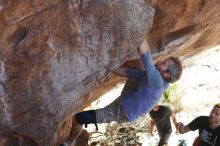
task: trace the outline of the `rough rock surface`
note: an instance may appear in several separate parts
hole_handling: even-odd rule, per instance
[[[149,32],[145,37],[150,40],[152,48],[152,53],[155,53],[155,60],[169,55],[180,56],[188,56],[196,54],[210,47],[214,46],[220,42],[219,32],[220,28],[220,14],[219,12],[220,4],[218,0],[180,0],[97,0],[49,0],[45,1],[41,0],[21,0],[13,1],[1,0],[0,5],[0,110],[0,144],[13,142],[19,145],[23,145],[28,144],[44,146],[52,146],[56,145],[65,138],[68,134],[71,123],[71,116],[90,103],[101,94],[113,87],[116,83],[122,80],[113,76],[107,81],[106,79],[108,71],[123,64],[127,60],[137,57],[135,48],[137,47],[144,33]]]
[[[89,93],[101,85],[106,79],[108,71],[114,67],[118,67],[124,62],[134,56],[137,47],[144,33],[148,31],[152,26],[154,13],[154,9],[145,2],[141,0],[117,0],[113,1],[105,0],[39,0],[30,1],[26,0],[10,1],[4,0],[0,2],[0,64],[1,68],[0,73],[0,120],[0,131],[3,138],[2,143],[8,143],[9,139],[14,135],[14,143],[21,143],[17,137],[21,137],[27,141],[31,139],[42,146],[57,145],[68,133],[68,126],[72,121],[61,123],[80,110],[81,106],[87,99]],[[64,134],[62,130],[65,130]]]
[[[150,2],[155,9],[154,23],[152,28],[148,35],[150,35],[153,39],[151,40],[161,40],[160,43],[161,46],[160,51],[163,51],[157,55],[160,57],[169,55],[182,56],[191,56],[200,53],[200,52],[217,45],[220,41],[220,38],[218,37],[218,33],[220,29],[220,12],[219,14],[220,2],[217,0],[212,0],[208,1],[204,0],[145,0]]]

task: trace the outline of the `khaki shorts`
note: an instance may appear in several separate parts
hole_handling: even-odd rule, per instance
[[[103,108],[99,109],[96,110],[96,117],[97,123],[109,123],[113,121],[115,121],[119,123],[121,123],[128,122],[127,117],[126,117],[124,112],[119,103],[119,99],[116,99],[116,100],[112,102],[112,103],[107,106]]]

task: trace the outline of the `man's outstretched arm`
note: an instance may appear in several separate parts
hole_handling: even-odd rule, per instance
[[[141,59],[143,65],[145,70],[146,79],[148,83],[149,86],[155,88],[160,88],[164,85],[164,81],[158,70],[156,68],[154,63],[153,62],[152,56],[150,51],[150,47],[146,40],[143,40],[143,41],[139,48],[137,49]]]
[[[123,77],[126,77],[126,69],[128,68],[124,67],[120,67],[120,68],[113,70],[112,71],[113,74]]]
[[[125,67],[120,67],[120,68],[113,70],[112,73],[119,76],[124,77],[131,78],[139,80],[145,75],[144,71],[139,69],[132,69]],[[149,52],[150,50],[150,48],[147,42],[146,41],[145,39],[138,49],[137,50],[140,56],[146,52]]]
[[[138,69],[134,69],[123,67],[117,69],[112,71],[115,74],[122,77],[132,78],[138,80],[142,79],[146,74],[146,72],[153,72],[151,71],[153,70],[149,69],[146,71],[146,70],[148,67],[145,66],[152,66],[150,67],[149,68],[154,68],[154,65],[152,61],[151,54],[150,57],[149,61],[150,60],[149,65],[145,64],[148,62],[143,60],[149,57],[146,57],[146,53],[150,53],[150,49],[149,45],[145,39],[138,49],[137,50],[140,56],[142,56],[141,59],[142,62],[144,66],[145,70],[145,71],[143,70]],[[147,76],[152,76],[150,75],[154,73],[147,73]]]
[[[191,131],[191,130],[188,125],[184,125],[184,124],[180,122],[175,125],[178,129],[179,133],[183,134],[188,132]]]
[[[171,117],[176,129],[176,132],[178,135],[179,131],[178,127],[176,127],[177,123],[177,119],[175,114],[173,113],[175,112],[172,112]]]
[[[141,55],[145,53],[150,52],[150,47],[146,40],[144,39],[141,45],[139,45],[141,46],[137,48],[139,55]]]
[[[153,131],[155,124],[155,123],[151,118],[149,128],[149,132],[152,136],[153,135]]]
[[[123,77],[130,78],[138,80],[141,80],[142,78],[145,74],[146,73],[142,70],[138,69],[133,69],[125,67],[121,67],[121,68],[116,69],[111,72],[114,73],[116,75]]]

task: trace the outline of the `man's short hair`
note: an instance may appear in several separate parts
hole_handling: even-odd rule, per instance
[[[219,103],[215,105],[216,107],[220,108],[220,103]]]
[[[166,81],[171,83],[175,82],[180,79],[180,78],[182,74],[182,69],[183,71],[182,65],[180,61],[177,57],[169,57],[169,59],[171,59],[174,63],[168,66],[168,69],[167,69],[170,74],[170,78],[166,79]]]

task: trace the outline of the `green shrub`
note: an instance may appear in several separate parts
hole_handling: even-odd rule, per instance
[[[169,88],[164,92],[162,100],[162,103],[166,103],[167,105],[171,105],[173,108],[174,112],[178,112],[182,110],[181,101],[181,91],[177,85],[178,84],[173,83],[175,84],[170,84]]]

